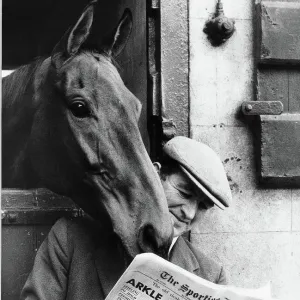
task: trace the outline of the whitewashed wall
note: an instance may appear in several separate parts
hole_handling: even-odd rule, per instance
[[[230,180],[234,201],[231,207],[225,211],[213,208],[202,216],[191,236],[192,242],[224,265],[230,276],[231,283],[242,287],[257,288],[271,280],[273,295],[282,300],[299,300],[300,266],[300,189],[263,189],[258,185],[256,173],[254,138],[251,128],[240,114],[240,106],[243,101],[254,100],[253,84],[255,75],[254,66],[254,41],[253,37],[254,23],[254,0],[223,0],[225,15],[236,20],[236,31],[230,40],[222,46],[212,47],[203,31],[205,22],[215,11],[216,0],[189,0],[190,42],[190,123],[191,137],[206,142],[219,153],[223,161]]]

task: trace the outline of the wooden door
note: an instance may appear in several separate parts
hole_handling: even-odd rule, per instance
[[[283,113],[280,115],[260,115],[261,131],[260,175],[262,182],[277,187],[291,186],[300,187],[300,90],[299,86],[300,78],[300,5],[299,1],[266,1],[262,0],[257,6],[257,83],[257,100],[260,100],[262,104],[266,103],[281,102],[283,107]]]

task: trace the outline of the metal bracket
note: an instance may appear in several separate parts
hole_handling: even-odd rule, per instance
[[[163,118],[162,120],[163,136],[163,140],[166,141],[167,141],[175,137],[176,133],[176,124],[172,121],[174,120],[170,119]]]
[[[154,9],[159,9],[160,7],[160,0],[152,0],[151,3],[151,8]]]
[[[215,16],[211,19],[206,22],[205,27],[203,31],[208,35],[208,38],[214,46],[219,46],[231,37],[235,31],[235,21],[226,17],[225,18],[223,7],[221,0],[218,0],[216,10]]]
[[[158,161],[160,156],[161,148],[160,144],[162,137],[161,110],[161,96],[160,51],[160,47],[157,43],[160,39],[160,0],[147,0],[147,39],[148,81],[147,89],[148,99],[148,128],[150,143],[150,156],[153,161]]]
[[[278,115],[282,114],[283,110],[283,105],[281,101],[247,101],[242,103],[242,111],[244,115]]]

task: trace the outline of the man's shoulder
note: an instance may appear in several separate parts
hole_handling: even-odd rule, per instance
[[[184,238],[182,238],[196,259],[199,265],[199,269],[194,271],[196,274],[201,277],[215,283],[223,284],[227,284],[227,277],[224,270],[223,266],[218,262],[210,257],[206,254],[200,250],[194,245],[190,242]]]
[[[66,231],[69,233],[74,233],[78,234],[87,233],[93,233],[93,232],[101,230],[101,227],[98,222],[97,222],[91,218],[87,217],[73,218],[61,217],[63,218],[58,219],[54,225],[53,224],[52,230],[54,230],[58,232],[61,231]]]
[[[68,242],[69,246],[74,245],[80,246],[81,245],[92,246],[92,245],[96,246],[104,237],[108,233],[101,226],[98,222],[88,217],[73,218],[69,218],[63,217],[58,220],[53,226],[49,234],[56,237],[54,238],[59,241],[65,240]]]
[[[222,267],[220,263],[210,257],[196,247],[196,246],[186,239],[184,239],[184,240],[199,262],[204,265],[209,266],[214,269],[218,270]]]

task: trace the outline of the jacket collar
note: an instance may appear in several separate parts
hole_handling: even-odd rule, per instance
[[[111,235],[102,240],[101,245],[97,250],[95,257],[95,262],[98,274],[100,284],[102,288],[105,299],[110,291],[127,268],[128,264],[125,259],[123,248],[117,238]],[[170,252],[169,261],[181,267],[190,272],[193,272],[199,269],[199,264],[197,259],[185,240],[181,237],[179,237]]]
[[[169,258],[169,261],[181,267],[190,272],[193,272],[200,268],[199,263],[197,259],[185,240],[184,239],[184,238],[180,236],[176,242],[171,250]]]

